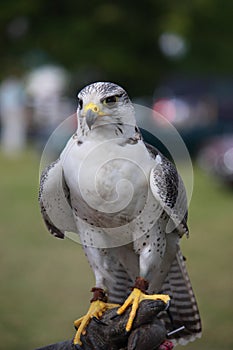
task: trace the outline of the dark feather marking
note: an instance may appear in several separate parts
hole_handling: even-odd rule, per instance
[[[91,92],[95,91],[99,93],[104,97],[115,95],[120,97],[122,101],[127,102],[129,102],[129,98],[125,90],[121,87],[114,83],[108,82],[98,82],[89,85],[85,87],[79,92],[78,96],[79,98],[91,93]]]
[[[122,134],[123,134],[123,130],[120,128],[119,124],[117,124],[117,128],[121,133]]]
[[[154,177],[157,183],[160,190],[159,194],[164,202],[168,208],[173,209],[174,207],[173,218],[177,218],[180,223],[179,231],[181,236],[185,233],[188,235],[188,230],[187,221],[188,213],[186,205],[182,207],[185,204],[181,202],[187,197],[185,195],[179,198],[179,196],[182,192],[179,193],[182,183],[179,181],[182,181],[178,174],[177,170],[174,164],[170,161],[154,147],[148,144],[145,144],[152,158],[155,159],[159,155],[162,161],[159,169],[156,172],[156,168],[154,171]],[[161,177],[161,169],[162,167],[163,180],[162,182],[158,182]],[[181,201],[177,207],[177,203],[178,197]],[[158,174],[158,178],[156,177]]]

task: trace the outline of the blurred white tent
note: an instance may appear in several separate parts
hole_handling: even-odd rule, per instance
[[[66,90],[69,80],[69,75],[65,69],[59,66],[51,65],[46,65],[37,68],[26,76],[26,89],[30,106],[33,110],[32,121],[36,131],[37,138],[37,145],[40,149],[45,144],[49,136],[60,123],[68,116],[73,113],[72,106],[69,99],[65,97]]]
[[[31,105],[34,110],[34,122],[39,126],[47,127],[51,127],[57,126],[60,121],[64,118],[64,113],[67,107],[62,98],[68,82],[69,78],[68,74],[62,67],[50,65],[46,65],[38,68],[31,72],[26,79],[26,90],[28,95],[31,99]]]

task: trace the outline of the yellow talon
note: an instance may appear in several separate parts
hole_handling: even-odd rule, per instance
[[[169,302],[170,298],[169,296],[164,294],[160,294],[148,295],[143,293],[140,289],[136,288],[135,287],[122,306],[117,310],[117,314],[120,315],[124,313],[127,308],[131,305],[132,305],[132,307],[127,324],[126,325],[126,331],[130,331],[132,327],[133,322],[136,315],[137,310],[141,301],[146,300],[161,300],[165,303],[167,304]]]
[[[107,309],[109,309],[120,306],[117,304],[112,304],[106,303],[100,300],[96,300],[92,302],[91,303],[90,307],[86,315],[74,321],[74,325],[77,329],[73,342],[75,344],[82,345],[82,343],[80,339],[81,335],[85,335],[86,333],[86,328],[93,317],[100,318]]]

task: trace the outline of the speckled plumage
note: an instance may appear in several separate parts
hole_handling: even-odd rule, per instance
[[[57,162],[46,169],[41,178],[41,186],[39,198],[43,217],[49,230],[58,237],[63,237],[66,231],[73,231],[79,235],[86,255],[96,277],[96,286],[107,291],[110,302],[122,303],[127,296],[136,277],[142,275],[149,283],[149,293],[169,290],[178,306],[173,308],[175,325],[184,323],[186,330],[177,334],[175,339],[180,343],[185,343],[200,336],[201,330],[200,319],[195,299],[179,247],[179,240],[184,234],[188,235],[186,194],[183,183],[173,164],[151,146],[144,143],[135,121],[134,108],[125,90],[115,84],[101,82],[88,85],[78,94],[79,106],[77,113],[79,126],[76,134],[71,138]],[[92,124],[88,123],[85,107],[99,109],[102,114],[90,119]],[[186,311],[189,316],[187,320],[183,311],[181,301],[184,296],[186,304]],[[176,289],[176,285],[182,285],[182,289]],[[164,320],[168,322],[165,315]]]

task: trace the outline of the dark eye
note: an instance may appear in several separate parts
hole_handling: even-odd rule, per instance
[[[83,100],[79,98],[78,99],[78,106],[80,110],[83,108]]]
[[[107,97],[107,98],[103,100],[103,104],[104,104],[110,107],[115,105],[116,102],[118,102],[119,98],[118,96],[111,96]]]

